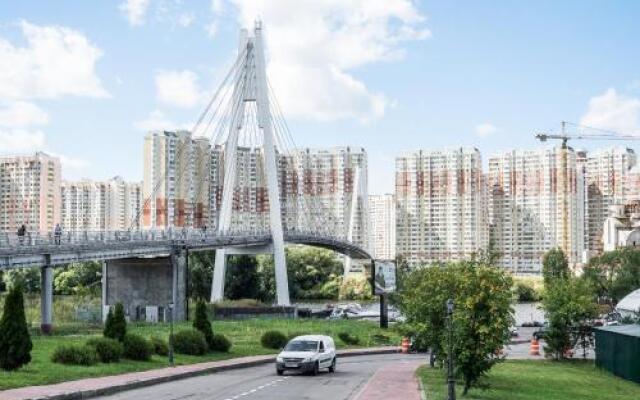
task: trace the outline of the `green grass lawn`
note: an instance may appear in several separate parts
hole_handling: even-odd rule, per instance
[[[205,356],[196,356],[176,355],[176,364],[186,364],[244,356],[276,353],[277,351],[263,348],[260,344],[260,336],[267,330],[279,330],[288,335],[312,333],[317,334],[326,334],[335,338],[337,348],[366,347],[389,344],[399,344],[401,336],[392,330],[381,330],[376,323],[366,321],[279,319],[252,319],[241,321],[213,321],[214,332],[225,334],[233,343],[230,353],[212,353]],[[82,343],[92,336],[86,333],[87,329],[80,329],[78,335],[72,330],[65,330],[64,335],[44,336],[33,336],[32,362],[19,370],[12,372],[0,371],[0,390],[25,386],[48,384],[87,377],[94,377],[146,370],[168,366],[167,357],[154,356],[151,361],[141,362],[126,360],[113,364],[98,364],[88,367],[56,364],[50,361],[50,357],[56,346],[73,342]],[[166,324],[128,326],[128,331],[140,334],[146,337],[157,336],[168,338],[170,327]],[[337,334],[344,331],[360,338],[359,346],[347,346],[338,339]],[[175,325],[176,331],[183,328],[192,327],[190,322]],[[389,337],[388,341],[375,335],[383,335]],[[94,330],[94,335],[100,335],[99,331]]]
[[[607,372],[596,368],[593,362],[576,361],[572,362],[534,361],[508,361],[497,365],[491,370],[486,381],[489,385],[488,389],[471,389],[465,398],[461,396],[463,387],[459,384],[456,389],[456,394],[461,398],[471,400],[572,400],[576,399],[619,400],[640,399],[640,385],[618,378]],[[420,368],[418,372],[426,392],[426,399],[431,400],[445,400],[447,391],[446,384],[446,375],[444,370],[430,368],[426,366]]]

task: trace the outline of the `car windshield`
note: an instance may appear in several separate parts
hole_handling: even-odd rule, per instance
[[[288,343],[284,350],[287,351],[299,351],[303,352],[316,351],[318,345],[318,341],[304,340],[296,340]]]

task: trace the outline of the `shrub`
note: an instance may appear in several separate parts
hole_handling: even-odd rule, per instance
[[[357,345],[360,343],[360,339],[356,336],[352,336],[350,333],[346,332],[339,332],[338,336],[342,341],[344,343],[348,345]]]
[[[282,332],[273,330],[275,331],[268,331],[263,334],[261,338],[261,345],[266,348],[273,349],[281,349],[287,344],[288,340],[286,336]]]
[[[110,309],[106,320],[103,334],[106,337],[118,340],[118,341],[123,342],[126,335],[126,321],[124,313],[124,308],[122,303],[116,303],[114,312]]]
[[[213,348],[213,332],[210,321],[208,320],[206,304],[202,301],[198,301],[196,305],[195,318],[193,323],[193,327],[201,332],[204,336],[207,344],[209,348]]]
[[[176,333],[173,338],[173,344],[174,350],[178,353],[190,355],[202,355],[206,353],[208,349],[206,340],[204,334],[196,329],[185,329]]]
[[[232,344],[228,338],[221,334],[214,334],[212,338],[212,342],[209,348],[212,351],[224,352],[228,352],[232,345]]]
[[[0,368],[10,371],[17,369],[31,361],[31,351],[33,346],[29,334],[25,316],[23,296],[21,286],[19,285],[11,289],[5,300],[3,314],[0,320]]]
[[[124,349],[124,357],[132,360],[145,361],[149,361],[153,352],[153,348],[150,342],[144,338],[138,335],[134,334],[126,334],[123,341]]]
[[[169,352],[167,341],[157,336],[153,336],[150,340],[151,344],[153,348],[153,352],[158,355],[163,356],[167,356]]]
[[[535,302],[540,300],[540,297],[533,286],[521,282],[517,282],[515,286],[514,291],[518,302]]]
[[[51,357],[51,360],[56,363],[72,365],[79,365],[88,366],[96,364],[100,358],[94,347],[87,345],[72,344],[70,345],[62,345],[57,347],[54,351]]]
[[[124,353],[124,349],[123,344],[114,339],[101,337],[95,337],[97,338],[92,338],[87,341],[87,345],[94,348],[97,354],[100,361],[104,363],[118,362]]]

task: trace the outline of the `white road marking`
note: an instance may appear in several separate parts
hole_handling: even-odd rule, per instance
[[[242,397],[248,396],[271,386],[276,386],[280,383],[284,382],[285,380],[289,378],[290,377],[282,377],[284,378],[277,379],[259,386],[256,388],[254,388],[240,394],[224,399],[227,400],[236,400]]]

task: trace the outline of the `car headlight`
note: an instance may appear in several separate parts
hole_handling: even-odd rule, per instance
[[[303,362],[307,362],[311,361],[311,357],[308,357],[304,358]]]
[[[276,360],[276,362],[280,363],[284,362],[283,358],[281,357],[277,357]]]

